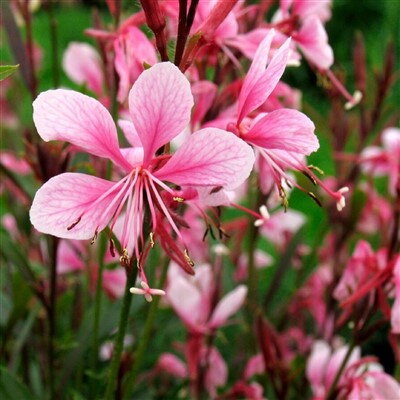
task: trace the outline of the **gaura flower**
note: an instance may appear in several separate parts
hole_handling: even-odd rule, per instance
[[[273,111],[267,114],[259,114],[251,120],[253,114],[268,98],[278,83],[288,62],[290,53],[290,38],[279,48],[268,64],[270,48],[275,34],[275,30],[270,30],[264,40],[260,43],[252,63],[243,83],[239,96],[236,123],[229,123],[227,128],[233,132],[256,149],[264,166],[259,170],[273,176],[275,182],[283,201],[287,203],[285,191],[282,185],[282,181],[288,182],[304,191],[285,171],[289,168],[297,170],[307,175],[314,183],[318,183],[335,201],[339,212],[344,206],[344,193],[348,192],[348,187],[342,188],[335,192],[331,190],[305,165],[304,158],[318,149],[319,145],[318,139],[314,133],[315,127],[312,121],[305,115],[297,110],[284,108]],[[315,195],[309,191],[310,196],[319,203]]]
[[[156,152],[182,131],[189,122],[193,100],[189,83],[183,74],[170,62],[157,64],[142,73],[133,86],[129,95],[129,106],[132,122],[125,121],[124,132],[128,141],[134,146],[140,141],[142,147],[119,148],[116,127],[109,112],[97,101],[78,92],[60,89],[47,91],[40,94],[33,104],[33,117],[38,133],[45,141],[56,140],[67,141],[93,155],[107,158],[126,175],[116,183],[82,173],[64,173],[50,179],[37,192],[30,211],[31,222],[38,231],[59,237],[80,240],[93,238],[108,225],[113,229],[119,216],[125,213],[120,241],[123,249],[121,262],[126,265],[130,259],[129,249],[134,249],[139,260],[139,243],[144,244],[143,225],[145,215],[148,211],[151,222],[151,231],[156,231],[158,224],[163,226],[165,219],[182,243],[182,236],[172,215],[163,200],[161,191],[176,193],[165,182],[186,186],[205,186],[231,189],[240,185],[249,175],[254,162],[254,154],[250,147],[231,133],[215,128],[207,128],[196,132],[172,155],[157,156]]]

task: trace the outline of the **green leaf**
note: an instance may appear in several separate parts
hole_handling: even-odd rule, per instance
[[[12,374],[4,367],[0,367],[0,398],[3,400],[16,400],[14,399],[23,400],[33,400],[37,399],[28,387],[23,383],[19,379],[19,378]]]
[[[4,65],[0,66],[0,81],[4,80],[5,79],[17,70],[19,66],[19,64],[15,65]]]

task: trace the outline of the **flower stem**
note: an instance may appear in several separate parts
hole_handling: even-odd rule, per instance
[[[93,372],[96,371],[98,358],[99,348],[99,324],[101,307],[102,295],[103,274],[104,266],[104,258],[107,247],[107,239],[105,234],[102,234],[99,239],[98,264],[99,265],[97,277],[95,297],[94,321],[93,324],[93,338],[92,361],[92,368]],[[91,395],[95,398],[95,388],[94,386]]]
[[[339,369],[336,374],[335,378],[330,388],[326,397],[327,400],[333,400],[337,397],[334,397],[336,388],[342,374],[353,351],[355,346],[354,341],[352,341],[342,362]]]
[[[53,0],[49,0],[47,3],[47,10],[49,22],[49,26],[51,43],[52,67],[53,85],[55,88],[59,87],[60,81],[60,76],[58,58],[58,46],[57,25],[57,21],[54,16],[53,5]]]
[[[159,304],[161,297],[157,295],[153,300],[151,304],[139,342],[134,354],[134,363],[133,367],[130,372],[127,376],[125,380],[124,394],[127,396],[132,392],[136,378],[138,374],[144,355],[149,343],[153,327]],[[164,286],[167,276],[168,267],[170,262],[170,258],[166,257],[163,264],[160,279],[157,287],[161,288]]]
[[[56,264],[57,257],[58,239],[54,237],[48,237],[48,243],[50,270],[50,282],[49,305],[48,316],[49,320],[48,341],[48,365],[49,387],[50,398],[53,399],[55,395],[54,378],[55,378],[54,373],[55,356],[54,347],[54,341],[56,330],[56,305],[57,283],[57,262]]]
[[[105,400],[113,400],[120,363],[123,346],[123,341],[125,336],[132,296],[129,290],[134,284],[139,270],[131,264],[127,279],[119,321],[118,332],[115,340],[113,353],[105,396]]]

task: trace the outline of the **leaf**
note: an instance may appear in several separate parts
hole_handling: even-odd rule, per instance
[[[19,64],[15,65],[4,65],[0,66],[0,81],[4,80],[5,79],[17,70],[19,66]]]
[[[37,399],[37,398],[26,385],[19,380],[19,378],[12,374],[4,367],[0,367],[0,398],[3,400],[13,400],[17,399],[22,400],[33,400]]]

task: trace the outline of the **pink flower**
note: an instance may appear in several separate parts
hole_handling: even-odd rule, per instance
[[[400,398],[400,384],[392,377],[382,371],[376,371],[367,372],[353,379],[350,392],[346,398],[348,400],[392,400]]]
[[[173,354],[169,353],[162,353],[157,363],[157,369],[167,372],[169,374],[174,376],[178,378],[186,378],[187,374],[187,370],[186,366],[178,357]]]
[[[114,41],[115,61],[115,68],[119,77],[119,85],[117,97],[118,101],[122,103],[126,100],[132,85],[143,71],[144,69],[144,63],[151,65],[157,63],[157,59],[156,52],[153,45],[141,30],[133,26],[132,26],[122,32],[118,35]]]
[[[396,186],[400,186],[400,128],[386,128],[382,133],[382,148],[376,146],[372,146],[365,148],[361,156],[364,171],[375,176],[389,176],[389,189],[392,194],[396,194]]]
[[[343,193],[348,190],[346,187],[334,192],[323,184],[304,163],[304,158],[319,148],[319,142],[314,133],[315,126],[310,119],[302,113],[293,109],[279,109],[267,114],[258,114],[252,121],[249,119],[258,108],[263,105],[278,83],[288,62],[290,53],[290,39],[286,40],[284,44],[278,49],[268,64],[270,47],[275,34],[274,30],[271,30],[260,44],[255,55],[252,63],[243,83],[239,96],[236,123],[228,123],[228,128],[256,149],[264,165],[260,169],[263,173],[272,176],[285,205],[287,203],[285,191],[281,182],[285,180],[304,191],[286,172],[287,168],[296,169],[305,173],[314,181],[318,183],[335,201],[340,211],[344,205],[344,198]],[[313,192],[308,194],[315,199]]]
[[[196,268],[196,276],[192,277],[174,272],[170,267],[169,274],[169,282],[166,290],[167,294],[167,299],[178,315],[190,332],[206,333],[225,324],[231,315],[237,312],[242,305],[247,294],[247,289],[244,285],[240,285],[235,289],[227,294],[221,299],[213,310],[211,309],[212,298],[214,291],[214,279],[209,265],[202,265]]]
[[[387,264],[386,257],[386,251],[380,251],[375,254],[368,242],[362,240],[358,242],[353,254],[348,262],[340,280],[334,291],[334,297],[338,300],[343,301],[353,294],[365,283],[372,277],[385,269]]]
[[[26,175],[30,173],[31,172],[31,168],[27,161],[24,159],[16,157],[12,152],[6,151],[1,151],[0,154],[0,162],[4,167],[13,172],[19,175]]]
[[[88,268],[91,281],[91,289],[95,291],[96,283],[98,276],[98,265],[89,260],[89,262],[85,261],[84,257],[87,252],[87,246],[83,241],[69,240],[61,240],[58,247],[57,256],[57,273],[62,275],[77,271],[83,271]],[[103,274],[102,285],[104,290],[111,299],[115,299],[119,298],[123,295],[126,281],[126,273],[123,267],[119,267],[112,269],[104,269]],[[104,261],[108,264],[111,260],[110,254],[106,254]]]
[[[167,62],[157,64],[140,75],[130,91],[129,104],[132,123],[127,122],[129,129],[125,129],[126,137],[133,147],[140,139],[144,156],[138,161],[136,148],[119,149],[116,127],[108,111],[98,101],[79,93],[62,89],[43,92],[33,103],[34,112],[33,117],[38,132],[44,140],[64,140],[96,156],[109,158],[126,175],[117,183],[80,173],[64,173],[49,180],[37,192],[30,211],[31,223],[41,232],[64,238],[83,240],[93,238],[108,225],[113,229],[119,216],[126,209],[120,241],[123,249],[121,261],[124,265],[131,260],[127,250],[132,242],[139,260],[139,242],[144,243],[143,224],[146,207],[150,210],[151,229],[154,233],[166,221],[182,243],[182,236],[160,193],[161,189],[175,196],[175,191],[164,183],[164,180],[180,186],[198,186],[221,187],[229,189],[239,186],[249,175],[254,162],[254,155],[250,147],[230,133],[214,128],[207,128],[194,133],[172,156],[164,155],[157,157],[155,153],[183,130],[189,122],[193,100],[189,84],[184,75],[172,64]]]
[[[291,6],[291,13],[300,17],[304,18],[312,15],[317,17],[323,22],[329,20],[331,16],[331,0],[317,0],[319,1],[311,0],[280,0],[280,10],[284,13],[288,12],[288,10]]]
[[[310,383],[315,399],[323,399],[328,392],[343,361],[348,350],[348,346],[342,346],[333,351],[326,342],[319,340],[314,343],[311,353],[307,361],[306,371],[306,375]],[[356,363],[360,358],[360,348],[354,348],[346,365],[346,369],[351,368],[352,364]],[[343,374],[338,384],[344,384],[344,376]]]
[[[205,373],[204,381],[205,387],[211,398],[215,398],[218,387],[225,385],[228,375],[227,365],[216,347],[207,347],[199,343],[200,348],[197,349],[199,358],[197,360],[201,366],[207,366]],[[156,370],[162,371],[180,379],[187,378],[189,374],[188,366],[172,353],[163,353],[160,357],[157,363]],[[192,355],[189,351],[186,355],[188,357],[187,364],[190,365],[193,360],[191,360]],[[197,374],[197,364],[195,373]]]
[[[63,68],[68,77],[74,82],[80,85],[85,85],[99,97],[103,95],[103,74],[100,56],[93,46],[86,43],[71,42],[68,46],[63,56]]]
[[[333,52],[328,42],[328,37],[324,27],[319,18],[311,16],[305,19],[299,31],[292,35],[294,40],[308,61],[322,70],[326,70],[330,68],[334,60]]]

